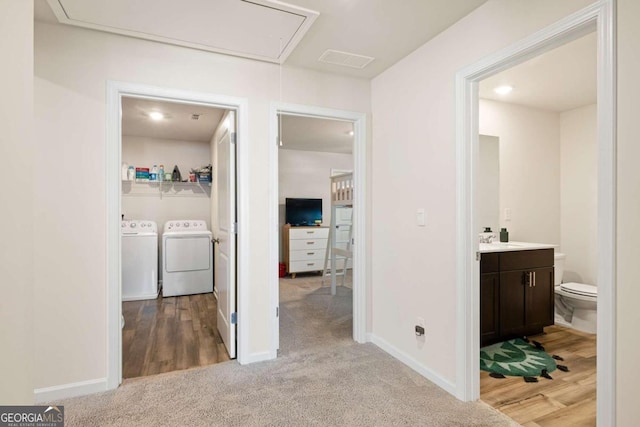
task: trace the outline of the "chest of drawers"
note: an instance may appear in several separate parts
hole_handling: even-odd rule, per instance
[[[328,239],[329,231],[329,227],[292,227],[286,224],[283,228],[283,256],[287,272],[295,278],[296,273],[305,272],[321,271],[324,267],[324,261]]]

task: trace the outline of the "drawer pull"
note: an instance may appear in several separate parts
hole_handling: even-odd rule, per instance
[[[307,234],[315,234],[315,231],[307,231]]]
[[[315,255],[315,252],[308,252],[307,255]]]
[[[314,263],[307,263],[307,266],[313,266],[316,264]]]
[[[308,245],[312,245],[316,243],[312,241],[311,241],[305,243]]]

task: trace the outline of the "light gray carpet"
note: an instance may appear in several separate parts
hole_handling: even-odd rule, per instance
[[[463,403],[457,400],[372,344],[358,345],[351,340],[351,290],[340,287],[337,297],[331,297],[328,288],[319,288],[319,276],[281,280],[281,350],[278,360],[242,366],[233,361],[202,368],[128,380],[118,389],[114,391],[56,402],[65,406],[66,426],[346,426],[511,426],[517,424],[483,403]]]

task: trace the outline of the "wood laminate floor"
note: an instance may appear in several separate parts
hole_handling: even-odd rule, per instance
[[[560,326],[545,327],[546,334],[529,337],[541,343],[549,354],[562,356],[565,360],[559,363],[567,366],[571,372],[554,371],[551,375],[553,380],[539,378],[539,383],[525,383],[521,377],[509,377],[505,379],[492,379],[487,372],[481,371],[481,399],[526,427],[548,427],[557,426],[566,427],[575,426],[577,427],[596,426],[596,336]]]
[[[160,297],[153,300],[123,302],[123,313],[125,320],[123,331],[123,379],[157,374],[177,370],[209,365],[229,360],[228,354],[217,330],[216,319],[217,303],[213,293],[164,298]]]

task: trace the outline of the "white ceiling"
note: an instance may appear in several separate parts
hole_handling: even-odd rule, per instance
[[[52,19],[51,9],[44,0],[36,0],[36,19],[63,23],[203,49],[277,62],[288,56],[287,65],[364,78],[374,77],[488,0],[288,0],[286,4],[275,0],[144,0],[48,0],[57,17]],[[318,58],[328,49],[373,57],[373,61],[363,69],[358,69],[319,62]],[[280,55],[281,39],[284,50]]]
[[[353,136],[349,134],[353,129],[353,124],[349,122],[327,119],[286,115],[280,115],[280,124],[281,132],[280,139],[282,143],[281,149],[285,149],[309,151],[341,153],[352,153],[353,141]]]
[[[209,142],[225,111],[221,109],[197,105],[153,100],[138,98],[124,97],[122,101],[122,131],[123,135],[187,141]],[[164,120],[156,121],[149,118],[148,114],[155,111],[161,112],[167,116]],[[192,114],[200,114],[200,118],[196,121],[191,118]]]
[[[367,78],[375,77],[488,0],[305,0],[290,0],[291,3],[320,12],[319,16],[305,37],[288,59],[285,64],[328,72]],[[362,70],[321,63],[317,61],[327,48],[372,57],[376,59]]]
[[[480,82],[479,89],[480,98],[506,102],[549,111],[561,112],[597,102],[597,43],[596,34],[592,33],[507,70]],[[498,95],[493,89],[503,85],[513,86],[513,91],[507,95]]]

